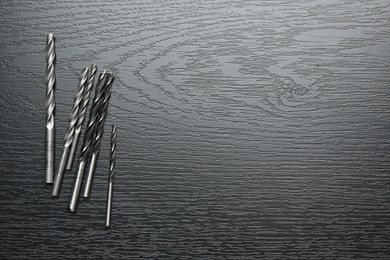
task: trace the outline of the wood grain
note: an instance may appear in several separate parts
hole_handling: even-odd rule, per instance
[[[358,259],[390,259],[390,226],[390,159],[390,96],[389,85],[390,37],[389,2],[384,0],[250,1],[227,0],[155,1],[43,1],[9,1],[1,3],[0,14],[0,126],[0,190],[1,222],[0,255],[1,259],[76,259]],[[57,84],[56,95],[57,159],[60,154],[79,71],[85,65],[97,63],[99,69],[111,69],[116,76],[106,127],[115,122],[118,126],[117,169],[113,206],[113,229],[103,229],[109,150],[109,126],[105,132],[91,199],[81,203],[77,214],[71,215],[65,211],[74,172],[66,173],[60,199],[50,198],[50,187],[44,185],[44,79],[45,61],[43,53],[46,33],[55,33],[57,41]]]

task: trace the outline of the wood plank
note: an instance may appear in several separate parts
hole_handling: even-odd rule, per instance
[[[1,258],[60,258],[229,259],[388,259],[390,238],[389,161],[390,136],[389,132],[390,4],[384,0],[362,1],[319,0],[229,1],[104,1],[88,2],[43,0],[35,2],[17,1],[2,3],[0,10],[0,114],[1,118],[0,153]],[[74,172],[66,172],[60,199],[52,200],[49,187],[44,185],[44,103],[45,33],[54,33],[57,40],[57,87],[56,91],[57,163],[61,149],[80,69],[96,62],[99,69],[111,69],[116,77],[91,199],[80,203],[77,215],[65,212]],[[109,130],[112,122],[118,125],[117,166],[111,231],[103,229],[109,150]]]

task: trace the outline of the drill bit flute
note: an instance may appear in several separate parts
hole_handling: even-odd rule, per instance
[[[108,183],[107,204],[106,218],[105,223],[105,227],[109,228],[110,226],[111,228],[111,215],[112,203],[113,187],[115,172],[115,168],[114,170],[115,165],[116,153],[117,133],[117,128],[114,124],[112,127],[111,138],[110,160],[109,174]]]
[[[57,172],[55,178],[52,192],[52,196],[58,196],[60,189],[63,177],[63,175],[69,152],[70,146],[73,140],[73,136],[76,122],[77,122],[78,114],[79,107],[82,100],[85,85],[87,81],[89,70],[87,67],[84,67],[80,76],[80,80],[78,88],[76,93],[73,107],[71,111],[70,116],[69,129],[65,135],[64,142],[65,140],[63,152],[60,163],[57,168]]]
[[[88,198],[90,194],[93,179],[100,147],[100,144],[103,133],[105,119],[107,115],[108,109],[109,101],[111,94],[114,77],[111,72],[108,72],[108,75],[105,87],[104,86],[103,97],[99,113],[99,118],[97,122],[94,139],[93,141],[91,150],[92,154],[87,177],[86,183],[84,189],[83,197]]]
[[[90,114],[88,122],[83,141],[81,152],[79,157],[79,161],[78,170],[73,182],[71,197],[68,206],[68,210],[72,212],[76,211],[79,195],[84,174],[86,165],[87,164],[90,150],[92,141],[94,136],[96,123],[98,119],[99,113],[99,109],[101,104],[104,85],[106,81],[106,73],[105,71],[99,75],[97,84],[95,88],[95,96],[90,110]]]
[[[46,124],[46,142],[45,175],[45,182],[49,184],[49,183],[53,183],[54,171],[55,147],[55,124],[54,120],[55,102],[54,90],[55,86],[56,79],[55,72],[55,61],[56,57],[55,48],[55,39],[53,34],[47,34],[46,53],[46,59],[47,63],[46,70],[46,84],[47,88],[46,93],[45,106],[47,111]]]
[[[67,162],[66,167],[67,170],[71,170],[73,163],[77,147],[81,132],[82,125],[84,121],[88,104],[89,103],[90,95],[91,90],[93,86],[94,80],[96,74],[97,66],[94,64],[92,64],[89,71],[88,80],[84,90],[83,98],[80,106],[78,114],[78,118],[75,129],[74,133],[73,142],[72,142]]]

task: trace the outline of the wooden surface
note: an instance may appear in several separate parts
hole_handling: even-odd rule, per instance
[[[1,120],[0,153],[1,259],[43,258],[48,259],[120,259],[390,259],[390,181],[389,175],[390,121],[390,8],[388,0],[358,1],[329,0],[221,1],[44,1],[2,1],[0,11],[0,114]],[[49,186],[44,185],[44,106],[45,36],[53,32],[57,40],[57,82],[56,95],[57,163],[61,150],[80,69],[94,62],[100,68],[112,69],[116,78],[91,200],[80,202],[78,214],[69,214],[66,209],[74,172],[66,172],[60,199],[51,199]],[[114,121],[118,127],[117,174],[114,193],[112,230],[104,229],[105,200],[108,171],[109,129]]]

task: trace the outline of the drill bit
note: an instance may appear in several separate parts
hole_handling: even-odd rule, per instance
[[[55,39],[53,34],[47,34],[46,51],[46,59],[47,63],[46,68],[46,84],[47,88],[45,102],[45,106],[47,111],[46,124],[46,147],[45,170],[45,182],[49,184],[49,183],[53,183],[54,173],[55,144],[55,124],[54,119],[55,105],[55,101],[54,90],[56,81],[55,70],[55,61],[56,57],[55,46]]]
[[[78,114],[78,118],[75,129],[74,133],[73,142],[72,142],[67,162],[66,167],[67,170],[71,170],[73,163],[78,143],[81,132],[82,125],[84,121],[88,104],[89,102],[90,97],[90,93],[94,83],[94,79],[96,74],[97,68],[96,64],[92,64],[89,71],[88,80],[84,90],[83,98],[80,106]]]
[[[70,118],[69,127],[64,139],[64,147],[63,152],[60,163],[58,166],[57,171],[55,178],[52,192],[52,196],[58,196],[60,189],[63,177],[65,166],[69,152],[70,146],[73,140],[73,136],[78,114],[79,107],[83,96],[85,85],[87,81],[89,70],[87,67],[84,67],[81,72],[79,85],[77,89],[75,97],[73,106],[70,114]]]
[[[95,126],[98,119],[99,112],[99,108],[102,100],[102,90],[106,80],[106,73],[105,71],[99,75],[97,84],[95,88],[95,96],[90,110],[90,114],[86,130],[84,136],[81,152],[79,157],[79,161],[78,170],[73,182],[71,197],[68,206],[68,210],[71,212],[75,212],[77,207],[78,200],[81,186],[86,166],[88,159],[92,141],[94,136],[95,130]]]
[[[100,147],[100,144],[103,133],[105,119],[107,115],[110,96],[111,96],[112,86],[114,79],[114,77],[111,72],[108,72],[108,75],[106,83],[103,89],[103,98],[100,109],[99,114],[99,119],[98,119],[95,131],[95,136],[92,145],[91,149],[92,154],[89,169],[85,186],[84,190],[83,197],[88,198],[90,194],[93,179]]]
[[[117,127],[114,125],[112,126],[111,139],[110,158],[109,163],[110,161],[109,174],[108,183],[107,204],[106,218],[105,225],[107,228],[111,227],[111,213],[112,203],[113,187],[115,172],[115,165],[116,153],[117,133]]]

